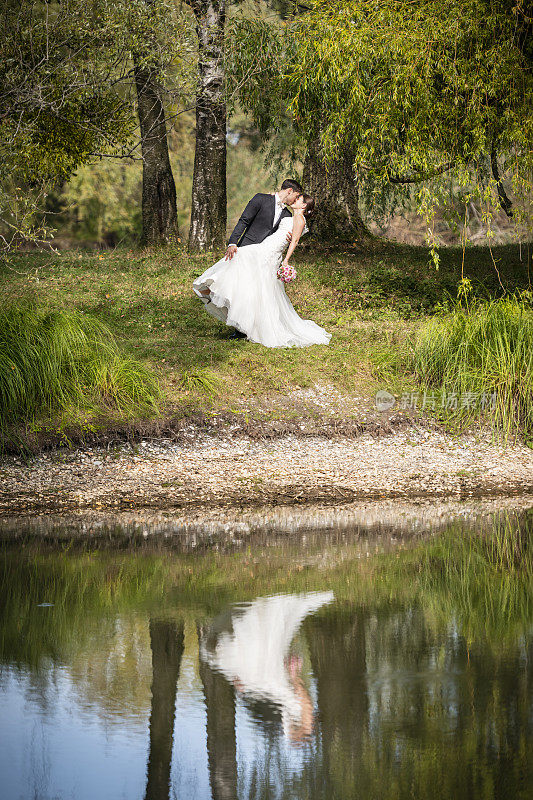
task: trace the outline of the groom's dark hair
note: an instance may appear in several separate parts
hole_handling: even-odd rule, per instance
[[[287,179],[283,181],[281,186],[281,190],[291,189],[299,193],[303,193],[303,188],[299,182],[295,180],[291,179]]]

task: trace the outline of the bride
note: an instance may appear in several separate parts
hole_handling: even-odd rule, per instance
[[[283,729],[293,743],[309,736],[313,728],[313,702],[302,680],[303,662],[293,650],[294,641],[305,618],[334,601],[333,591],[283,594],[255,598],[252,602],[232,606],[229,614],[216,618],[200,640],[200,659],[225,677],[236,689],[243,700],[250,706],[259,701],[280,712]]]
[[[332,336],[313,321],[300,318],[286,294],[283,282],[277,278],[277,271],[281,264],[286,266],[301,237],[308,232],[307,220],[313,213],[315,204],[313,197],[303,194],[291,205],[294,215],[282,217],[276,230],[259,243],[239,247],[231,260],[221,259],[194,281],[193,290],[204,302],[206,311],[216,318],[240,331],[251,341],[269,347],[304,347],[315,344],[328,344]],[[292,236],[287,254],[283,257],[290,231]]]

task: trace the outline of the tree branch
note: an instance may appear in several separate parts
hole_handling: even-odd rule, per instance
[[[442,174],[454,166],[455,161],[449,161],[429,174],[425,175],[411,176],[403,178],[396,176],[389,176],[389,183],[397,184],[418,183],[432,178]]]
[[[502,209],[509,218],[513,218],[512,203],[506,194],[501,177],[499,174],[496,149],[493,147],[490,154],[492,172],[494,179],[495,179],[499,202]]]

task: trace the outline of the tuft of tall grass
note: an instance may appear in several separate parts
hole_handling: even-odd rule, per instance
[[[105,407],[129,414],[137,410],[156,410],[159,394],[158,382],[141,364],[121,354],[113,335],[105,324],[75,309],[51,308],[29,300],[10,303],[0,310],[0,428],[29,419],[42,412],[52,413],[71,407]]]
[[[184,371],[179,378],[178,385],[185,390],[191,390],[198,389],[209,395],[215,394],[218,388],[218,380],[216,375],[210,371],[205,369],[192,370]]]
[[[527,441],[533,439],[533,310],[529,291],[510,297],[486,301],[478,298],[465,302],[457,302],[451,311],[444,312],[426,322],[417,332],[412,353],[412,368],[422,386],[456,398],[446,408],[448,415],[467,422],[484,410],[491,421],[494,429],[506,439],[521,432]]]

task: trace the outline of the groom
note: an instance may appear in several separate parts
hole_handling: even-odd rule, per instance
[[[274,194],[256,194],[247,205],[235,227],[229,239],[229,243],[224,260],[231,260],[239,247],[261,242],[268,236],[276,231],[282,218],[291,215],[287,206],[291,206],[303,192],[302,186],[296,180],[288,179],[283,181],[280,189]],[[287,237],[290,242],[291,235],[289,232]]]

